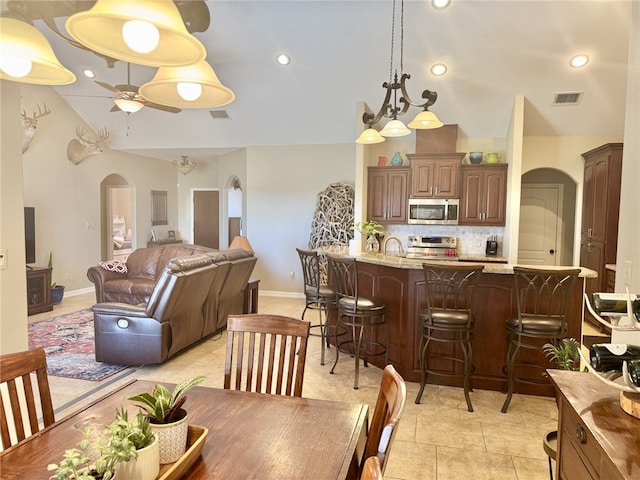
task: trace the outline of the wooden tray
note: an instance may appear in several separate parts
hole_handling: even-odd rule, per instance
[[[197,459],[201,455],[205,440],[208,433],[208,429],[204,427],[189,424],[187,436],[187,448],[185,452],[176,462],[168,464],[161,465],[157,480],[176,480],[180,479]]]

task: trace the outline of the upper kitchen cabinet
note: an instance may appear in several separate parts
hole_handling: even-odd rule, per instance
[[[411,185],[410,198],[458,198],[458,188],[459,168],[465,155],[464,153],[423,153],[421,154],[409,154],[406,156],[410,159],[411,177]]]
[[[506,203],[507,164],[500,164],[492,165],[483,164],[479,165],[461,165],[462,192],[460,206],[460,215],[459,224],[464,225],[474,225],[501,226],[505,225]]]
[[[376,221],[380,223],[393,224],[400,224],[407,223],[408,187],[410,170],[406,167],[368,167],[368,212],[367,219]]]
[[[580,265],[593,269],[598,273],[598,278],[587,281],[587,293],[605,290],[605,264],[616,264],[622,161],[623,143],[609,143],[582,154],[585,162],[584,169],[584,181],[581,238],[581,252]]]

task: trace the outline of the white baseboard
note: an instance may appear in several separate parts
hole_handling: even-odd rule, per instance
[[[271,291],[259,290],[259,296],[271,297],[292,298],[305,298],[304,294],[300,293],[293,292]]]
[[[94,287],[87,287],[85,288],[69,291],[65,290],[65,297],[70,297],[82,295],[88,293],[96,292]]]

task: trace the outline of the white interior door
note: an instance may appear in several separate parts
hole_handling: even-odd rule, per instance
[[[520,221],[519,230],[518,264],[558,266],[561,262],[562,230],[562,210],[563,184],[523,184],[521,191]]]

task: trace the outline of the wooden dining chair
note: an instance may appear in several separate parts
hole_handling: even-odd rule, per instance
[[[367,459],[372,456],[376,456],[379,461],[382,473],[384,473],[386,462],[406,400],[406,386],[403,379],[390,363],[383,371],[382,379],[365,446],[363,458],[363,462]],[[361,469],[362,472],[364,468],[364,462]]]
[[[9,404],[3,403],[3,396],[0,394],[0,435],[2,442],[2,450],[23,440],[55,422],[53,407],[46,369],[47,365],[44,349],[41,348],[22,352],[7,354],[0,356],[0,387],[8,394]],[[42,416],[42,428],[38,419],[37,398],[39,396]],[[37,382],[37,389],[35,389],[32,380],[32,374],[35,374]],[[29,432],[25,431],[25,420],[28,420]],[[11,442],[15,433],[15,442]]]
[[[377,456],[373,456],[366,459],[360,478],[360,480],[383,480],[383,475],[381,467],[380,462]]]
[[[227,327],[227,343],[224,380],[224,388],[254,392],[301,397],[310,324],[302,320],[277,315],[257,314],[248,315],[229,315]]]

